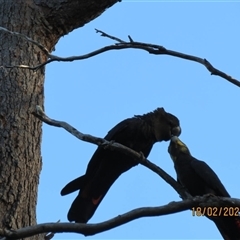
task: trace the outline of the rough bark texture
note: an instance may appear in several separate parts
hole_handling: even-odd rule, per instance
[[[43,107],[43,101],[44,69],[37,70],[37,72],[16,68],[10,70],[3,67],[0,67],[0,228],[7,229],[14,229],[36,224],[36,212],[37,192],[42,162],[40,150],[41,138],[41,122],[31,114],[37,104]],[[54,46],[60,37],[81,26],[100,15],[105,9],[113,5],[118,0],[97,0],[93,1],[77,0],[0,0],[0,26],[4,27],[12,31],[19,32],[37,41],[45,46],[50,50],[54,48]],[[46,56],[41,51],[38,47],[19,37],[0,31],[0,44],[1,48],[0,61],[0,66],[24,64],[29,65],[36,65],[46,60]]]

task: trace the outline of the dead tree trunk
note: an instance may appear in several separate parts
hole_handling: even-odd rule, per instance
[[[0,172],[0,229],[14,229],[36,224],[36,212],[37,194],[39,179],[42,163],[40,148],[41,144],[41,122],[31,114],[37,105],[43,106],[44,94],[44,77],[45,73],[44,68],[34,72],[26,69],[14,68],[7,68],[7,66],[20,65],[36,65],[46,60],[47,56],[35,45],[16,35],[0,31],[0,44],[1,48],[0,63]],[[27,1],[23,0],[0,0],[0,26],[8,29],[13,32],[18,32],[27,36],[42,44],[51,52],[60,37],[81,26],[100,15],[105,9],[113,5],[118,0],[97,0],[93,1],[75,0],[31,0]]]

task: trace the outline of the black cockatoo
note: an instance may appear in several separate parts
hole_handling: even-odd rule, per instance
[[[221,197],[230,197],[230,195],[225,188],[220,180],[216,174],[206,163],[195,158],[191,155],[189,149],[178,137],[174,136],[171,139],[168,151],[174,163],[174,167],[176,171],[177,175],[178,182],[183,185],[192,196],[201,196],[206,194],[210,194]],[[214,222],[222,236],[226,240],[240,240],[240,218],[234,210],[234,216],[230,216],[227,210],[226,211],[227,207],[221,209],[213,206],[211,209],[217,209],[213,215],[213,211],[211,211],[209,216],[206,211],[205,215]],[[202,212],[204,211],[202,208]]]
[[[90,160],[85,174],[67,184],[61,191],[61,195],[65,195],[73,192],[79,190],[79,193],[73,202],[68,213],[68,220],[80,223],[86,223],[92,217],[98,206],[111,186],[120,175],[138,164],[132,158],[122,153],[101,147],[98,147]],[[111,129],[105,137],[106,140],[120,143],[138,152],[142,152],[146,158],[149,154],[155,142],[166,141],[170,140],[171,136],[175,135],[180,136],[181,131],[178,118],[170,113],[165,112],[164,108],[157,108],[155,111],[145,114],[132,117],[124,120]]]

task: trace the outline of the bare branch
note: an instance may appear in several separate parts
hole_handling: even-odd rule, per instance
[[[196,197],[189,199],[183,201],[171,202],[165,205],[157,207],[146,207],[135,209],[111,219],[100,223],[94,224],[67,223],[49,223],[39,224],[35,226],[26,227],[21,229],[12,231],[10,230],[0,230],[0,235],[5,237],[0,240],[7,240],[7,238],[16,239],[24,238],[48,232],[56,233],[69,232],[79,233],[87,236],[94,235],[98,233],[103,232],[127,223],[136,219],[144,217],[151,217],[172,214],[190,209],[193,207],[198,206],[206,207],[211,206],[220,207],[231,206],[236,208],[240,208],[240,199],[227,198],[223,198],[206,195],[201,197]],[[190,217],[192,217],[194,213],[190,213]]]
[[[139,153],[119,143],[111,141],[108,141],[102,138],[96,137],[93,136],[88,134],[84,134],[80,132],[69,124],[65,122],[61,121],[58,121],[50,118],[45,114],[40,106],[36,106],[36,111],[32,114],[47,124],[52,126],[59,127],[63,128],[71,134],[81,140],[84,141],[95,144],[99,146],[106,147],[110,148],[110,149],[119,151],[130,156],[136,161],[142,165],[148,168],[157,174],[176,190],[180,196],[184,199],[188,198],[190,196],[183,187],[162,169],[156,165],[145,158],[142,153]]]
[[[119,42],[118,46],[124,46],[127,48],[128,45],[132,46],[132,48],[138,48],[147,51],[151,54],[162,55],[168,55],[188,60],[197,62],[205,66],[211,74],[212,75],[220,76],[221,77],[234,84],[239,87],[240,87],[240,82],[236,79],[235,79],[223,72],[215,68],[210,62],[205,59],[175,51],[169,50],[163,47],[158,45],[145,43],[137,42],[133,41],[131,37],[129,35],[128,37],[130,41],[131,42],[126,42],[120,39],[105,33],[105,32],[96,29],[97,33],[101,33],[101,36],[107,37],[118,42]]]
[[[3,66],[6,68],[22,68],[36,71],[37,70],[50,63],[55,61],[68,62],[79,60],[83,60],[100,54],[112,50],[118,50],[131,48],[132,49],[139,49],[147,51],[149,54],[162,55],[168,55],[188,60],[192,61],[197,62],[205,66],[211,74],[211,75],[215,75],[223,78],[235,85],[240,87],[240,81],[221,71],[216,68],[208,61],[204,58],[202,58],[192,55],[190,55],[175,51],[166,49],[165,47],[159,45],[139,42],[135,42],[129,35],[129,42],[124,41],[121,39],[110,35],[100,30],[95,29],[97,33],[101,33],[101,36],[106,37],[118,42],[118,43],[104,47],[84,55],[67,57],[65,58],[53,55],[51,55],[49,51],[42,45],[28,37],[20,33],[10,31],[0,26],[0,30],[19,36],[24,38],[28,41],[38,46],[47,56],[48,60],[38,65],[34,66],[23,65],[7,66]]]

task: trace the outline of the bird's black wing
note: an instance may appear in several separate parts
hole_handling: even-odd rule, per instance
[[[195,159],[192,162],[191,160],[191,165],[194,170],[202,179],[206,184],[208,187],[208,188],[213,190],[217,196],[230,197],[229,193],[227,191],[220,180],[216,174],[205,162]]]
[[[105,151],[103,151],[102,147],[98,147],[96,151],[94,153],[92,157],[89,162],[86,173],[90,173],[86,175],[86,174],[75,179],[70,182],[61,190],[61,196],[69,194],[82,188],[82,187],[87,180],[87,179],[91,177],[91,172],[95,172],[99,166],[99,164],[101,164],[99,160],[103,157],[104,157]],[[118,124],[108,132],[108,133],[105,137],[105,139],[109,141],[110,141],[117,137],[116,136],[120,134],[121,136],[121,132],[128,127],[129,119],[126,119]]]
[[[72,204],[68,214],[69,221],[82,222],[87,222],[91,217],[115,180],[124,172],[128,170],[135,165],[138,164],[126,155],[110,149],[106,149],[103,147],[98,147],[98,148],[93,155],[88,165],[85,175],[72,181],[64,187],[61,193],[63,194],[67,194],[80,189],[80,192]],[[141,128],[143,123],[140,119],[136,119],[127,119],[121,122],[111,129],[105,138],[108,140],[113,140],[127,146],[131,147],[135,146],[136,150],[143,149],[143,153],[148,155],[153,144],[152,140],[148,143],[145,139],[145,131],[141,132]]]
[[[103,138],[109,141],[114,141],[118,142],[119,138],[121,140],[120,143],[124,141],[123,139],[125,136],[125,138],[129,137],[127,136],[129,131],[128,130],[129,125],[132,123],[131,118],[130,119],[126,119],[119,123],[109,131],[107,135]],[[89,162],[89,163],[87,167],[86,174],[95,171],[99,166],[100,163],[101,165],[100,159],[104,158],[106,154],[106,151],[103,149],[105,148],[101,146],[97,148]]]
[[[193,167],[196,172],[205,182],[210,188],[214,190],[217,196],[230,197],[229,193],[227,191],[216,174],[205,162],[201,161],[197,160],[199,161],[192,161],[192,163]],[[217,216],[215,217],[211,216],[206,216],[210,219],[215,223],[217,227],[224,239],[229,240],[240,240],[240,217],[238,216]],[[226,210],[229,207],[225,207]]]
[[[122,133],[126,131],[123,130],[126,130],[132,122],[135,122],[135,118],[129,118],[127,119],[126,119],[117,124],[116,126],[112,128],[104,138],[109,141],[111,140],[115,140],[116,137]]]

